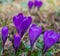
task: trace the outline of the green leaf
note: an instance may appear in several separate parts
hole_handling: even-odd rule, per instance
[[[30,56],[42,56],[42,51],[38,50],[36,50],[30,54],[32,55]]]
[[[20,56],[23,51],[24,53],[24,43],[21,43],[20,46],[19,50],[16,52],[16,56]]]
[[[12,51],[12,48],[9,48],[9,50],[10,56],[14,56],[14,51]]]
[[[54,51],[53,48],[54,50],[54,46],[53,46],[46,52],[46,56],[52,56]]]
[[[36,47],[40,49],[40,48],[44,47],[42,45],[42,43],[38,43],[37,42]]]
[[[57,12],[56,15],[59,16],[60,16],[60,12]]]
[[[30,49],[30,45],[26,44],[25,43],[25,48],[28,49]]]
[[[1,34],[0,36],[0,56],[1,56],[2,49],[2,45]]]
[[[52,56],[52,53],[51,52],[47,52],[46,55],[47,56]]]
[[[43,35],[41,35],[38,40],[37,44],[36,45],[37,48],[42,49],[43,49]]]

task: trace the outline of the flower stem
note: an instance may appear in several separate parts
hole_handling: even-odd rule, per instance
[[[16,52],[18,51],[14,50],[14,56],[18,56],[16,54],[18,53]]]
[[[42,56],[45,56],[45,53],[42,52]]]
[[[27,56],[31,56],[31,51],[29,51],[27,55]]]

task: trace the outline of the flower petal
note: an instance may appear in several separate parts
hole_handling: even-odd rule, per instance
[[[30,25],[32,21],[32,20],[31,16],[26,17],[25,15],[24,17],[22,13],[21,13],[19,14],[18,15],[13,17],[13,22],[15,26],[17,31],[21,37],[22,37],[27,30]]]
[[[33,19],[28,17],[28,19],[24,19],[20,27],[20,36],[22,37],[27,30],[30,25],[32,21],[32,20]]]
[[[6,42],[8,35],[8,27],[6,26],[4,27],[3,27],[1,32],[2,36],[2,40],[5,45],[5,43]]]
[[[16,51],[20,46],[21,41],[21,37],[19,35],[15,34],[14,37],[14,47]]]
[[[28,1],[28,5],[29,9],[32,9],[34,3],[32,1]]]
[[[38,38],[40,35],[42,31],[42,28],[41,27],[37,27],[37,25],[33,24],[29,30],[29,35],[31,47],[32,48],[35,42]]]
[[[60,34],[57,33],[52,30],[47,30],[44,34],[44,52],[45,52],[57,42],[59,38]]]
[[[34,4],[35,8],[37,6],[39,9],[41,7],[43,3],[41,2],[43,1],[39,1],[35,0]]]

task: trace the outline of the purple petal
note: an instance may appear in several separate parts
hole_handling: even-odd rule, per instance
[[[18,33],[19,33],[21,24],[23,22],[24,18],[22,17],[24,17],[22,13],[17,14],[19,15],[13,17],[13,22],[15,26]]]
[[[58,41],[59,37],[60,34],[57,33],[52,30],[47,30],[44,34],[44,50],[45,52],[51,47]]]
[[[19,50],[18,49],[20,46],[21,41],[21,37],[17,34],[15,34],[14,37],[14,46],[15,50]]]
[[[20,28],[19,25],[20,27],[20,21],[19,17],[15,16],[13,18],[13,22],[15,26],[17,31],[19,32]]]
[[[32,21],[32,18],[30,17],[29,16],[27,20],[27,18],[23,20],[23,21],[20,27],[20,36],[22,37],[27,30],[30,25]]]
[[[48,38],[48,37],[45,36],[49,36],[49,32],[50,34],[53,33],[53,30],[47,30],[44,34],[44,40]]]
[[[15,16],[13,18],[13,22],[16,27],[18,28],[20,24],[20,22],[18,21],[20,21],[19,17]]]
[[[32,48],[35,42],[38,38],[40,35],[42,31],[42,28],[41,27],[37,27],[37,25],[33,24],[29,30],[29,35],[31,47]]]
[[[6,42],[8,35],[8,27],[6,26],[4,27],[3,27],[1,32],[2,36],[2,40],[5,45],[5,43]]]
[[[20,17],[18,16],[23,16],[23,13],[20,13],[16,16]]]
[[[13,17],[13,22],[15,26],[17,31],[21,37],[22,37],[27,30],[30,25],[32,21],[32,20],[31,16],[27,17],[22,15],[22,13],[18,14],[18,15]]]
[[[32,9],[34,3],[32,1],[28,1],[28,5],[29,9]]]
[[[34,6],[38,8],[40,8],[42,5],[43,4],[42,1],[37,1],[37,0],[34,2]]]
[[[21,24],[24,19],[24,17],[23,13],[20,13],[17,15],[20,21],[19,20],[20,24]]]
[[[16,17],[16,14],[13,18],[13,22],[17,28],[18,27],[19,27],[23,20],[24,20],[23,16],[24,17],[22,13],[19,13]]]

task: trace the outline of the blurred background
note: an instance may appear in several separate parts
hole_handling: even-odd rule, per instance
[[[39,23],[41,26],[43,26],[43,28],[46,30],[48,27],[49,29],[53,29],[54,30],[55,29],[55,31],[60,31],[60,0],[42,0],[43,1],[43,6],[41,7],[39,12],[40,15],[39,16],[40,18],[35,17],[33,14],[32,15],[30,14],[27,4],[28,3],[28,0],[0,0],[0,29],[3,25],[2,25],[1,17],[3,19],[3,22],[7,18],[7,19],[12,19],[13,15],[16,15],[17,13],[23,12],[25,15],[31,15],[33,17],[33,20],[35,23]],[[35,10],[32,10],[33,13]],[[9,22],[8,24],[10,24]],[[41,18],[43,18],[41,19]],[[40,16],[41,16],[41,17]],[[10,20],[11,21],[11,20]]]

